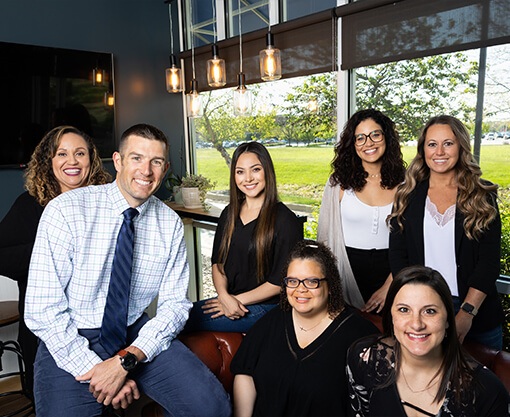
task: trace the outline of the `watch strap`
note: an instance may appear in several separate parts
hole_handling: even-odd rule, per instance
[[[476,316],[478,312],[478,309],[470,303],[465,302],[461,304],[461,309],[467,313],[473,316]]]

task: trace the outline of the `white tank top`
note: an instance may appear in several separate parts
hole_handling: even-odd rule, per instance
[[[444,214],[439,213],[436,206],[427,195],[424,217],[423,229],[424,231],[424,257],[425,265],[440,272],[446,281],[453,296],[459,296],[458,292],[455,247],[455,212],[456,208],[454,204],[446,210]]]
[[[389,246],[389,230],[386,224],[386,218],[391,213],[392,207],[392,203],[384,206],[370,206],[362,202],[351,188],[344,191],[341,203],[341,217],[344,236],[344,241],[346,246],[359,249],[387,249]]]

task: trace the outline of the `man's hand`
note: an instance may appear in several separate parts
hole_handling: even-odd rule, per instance
[[[141,397],[135,381],[130,379],[126,379],[125,383],[117,394],[111,402],[111,403],[115,410],[121,408],[125,409],[135,400],[137,400]]]
[[[125,384],[127,373],[122,367],[118,356],[115,356],[96,365],[89,371],[86,374],[76,377],[76,381],[85,381],[90,380],[89,386],[89,390],[96,399],[98,403],[102,403],[106,406],[110,404],[124,386]]]

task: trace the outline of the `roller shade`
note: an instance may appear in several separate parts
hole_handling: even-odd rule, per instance
[[[345,70],[365,66],[464,50],[491,46],[510,42],[510,0],[424,0],[381,1],[361,0],[357,2],[336,8],[335,15],[342,18],[342,63],[341,68]]]
[[[271,31],[274,35],[275,46],[282,51],[282,78],[288,78],[325,72],[336,70],[336,62],[335,49],[333,40],[336,27],[336,19],[331,10],[323,12],[277,25],[271,27]],[[246,76],[246,84],[261,82],[259,70],[259,63],[258,54],[266,45],[265,40],[267,29],[243,34],[243,72]],[[237,86],[237,75],[239,71],[239,37],[222,41],[218,43],[220,57],[225,60],[227,75],[227,87]],[[211,45],[195,49],[195,70],[200,92],[212,89],[207,84],[206,72],[207,60],[211,58]],[[189,83],[192,78],[191,51],[182,52],[180,57],[184,59],[184,64],[186,84],[186,91],[189,90]]]

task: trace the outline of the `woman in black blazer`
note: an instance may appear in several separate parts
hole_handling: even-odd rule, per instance
[[[423,265],[439,270],[446,279],[454,296],[457,332],[461,342],[466,337],[497,349],[502,349],[502,331],[503,313],[495,282],[499,276],[500,258],[501,224],[497,203],[497,185],[481,179],[481,171],[470,150],[470,139],[468,131],[459,120],[451,116],[439,116],[431,119],[425,126],[418,142],[418,152],[408,169],[405,180],[397,192],[393,213],[390,217],[391,229],[389,255],[393,276],[406,266]]]

